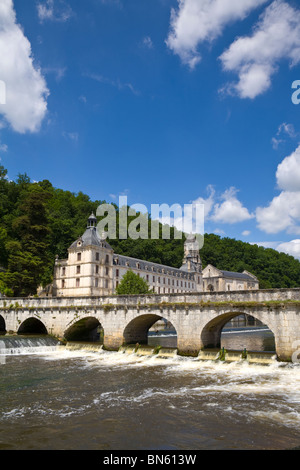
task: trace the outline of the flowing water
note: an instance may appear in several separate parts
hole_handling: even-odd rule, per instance
[[[200,361],[196,358],[185,358],[170,354],[167,358],[151,354],[140,356],[133,351],[107,352],[102,350],[67,348],[59,346],[49,338],[14,338],[0,337],[0,450],[6,449],[129,450],[273,449],[286,449],[300,446],[300,365],[275,362],[267,365],[249,364],[245,362]],[[228,332],[222,335],[222,342],[238,345],[252,344],[267,351],[271,344],[268,331]],[[166,348],[174,347],[175,336],[162,334],[160,339]],[[151,337],[149,343],[157,344],[158,338]]]

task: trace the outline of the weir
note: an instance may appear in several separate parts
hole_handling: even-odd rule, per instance
[[[28,337],[4,336],[0,336],[0,355],[10,355],[31,354],[44,352],[48,352],[54,350],[59,346],[60,342],[54,338],[48,336],[42,337],[35,337],[37,336]]]
[[[0,343],[0,356],[20,355],[44,353],[60,350],[79,351],[85,351],[89,353],[99,353],[103,351],[103,347],[100,343],[84,342],[69,342],[63,345],[54,338],[48,336],[44,337],[24,337],[6,336],[1,338]],[[269,352],[226,351],[224,350],[202,350],[195,359],[201,361],[239,362],[243,361],[244,363],[266,365],[276,362],[276,354]],[[156,357],[160,359],[166,359],[178,357],[178,352],[177,348],[170,348],[133,345],[127,345],[119,348],[119,353],[128,355]]]

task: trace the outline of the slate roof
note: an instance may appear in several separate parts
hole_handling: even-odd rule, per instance
[[[147,271],[150,273],[160,273],[164,275],[172,275],[178,277],[183,277],[187,279],[193,279],[193,273],[187,273],[180,269],[146,261],[122,255],[114,254],[113,257],[113,261],[115,266],[125,267],[133,269],[139,269],[142,271]]]
[[[103,239],[99,236],[98,232],[96,227],[88,227],[82,236],[73,243],[70,247],[70,249],[75,248],[77,248],[78,241],[81,241],[83,247],[92,245],[95,246],[103,247],[111,250],[112,249],[110,245]]]
[[[253,277],[246,273],[241,273],[228,271],[220,270],[224,277],[237,279],[246,280],[254,280],[254,277]]]

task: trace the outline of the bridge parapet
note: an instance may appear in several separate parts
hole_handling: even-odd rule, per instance
[[[0,298],[0,309],[15,308],[13,307],[24,308],[53,308],[66,307],[101,306],[106,304],[114,306],[127,305],[139,305],[164,304],[162,303],[175,304],[199,304],[226,302],[230,303],[241,302],[255,302],[259,303],[270,302],[300,301],[300,287],[293,289],[277,289],[236,291],[195,293],[173,294],[129,295],[120,295],[89,297],[56,297],[32,298]]]

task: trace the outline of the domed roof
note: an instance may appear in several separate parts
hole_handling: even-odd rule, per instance
[[[79,241],[82,247],[93,246],[98,246],[102,248],[106,248],[112,250],[111,246],[107,243],[103,234],[100,238],[96,225],[97,220],[96,216],[92,213],[88,220],[87,228],[83,235],[78,239],[74,242],[72,244],[68,249],[77,248]]]

